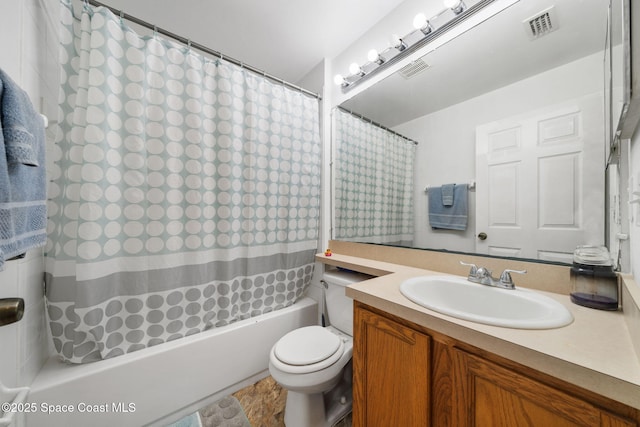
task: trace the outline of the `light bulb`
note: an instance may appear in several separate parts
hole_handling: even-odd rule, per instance
[[[345,81],[344,77],[340,74],[336,74],[334,77],[334,83],[337,85],[342,85],[346,82]]]
[[[362,71],[360,66],[357,63],[353,62],[355,63],[351,63],[349,67],[349,72],[354,75],[357,74],[361,74]]]
[[[420,13],[415,16],[413,21],[413,25],[415,29],[420,29],[424,27],[427,23],[427,19],[425,14],[424,13]]]
[[[368,51],[367,57],[370,62],[374,62],[378,61],[379,57],[379,55],[376,49],[372,49]]]
[[[419,14],[415,16],[413,23],[414,28],[415,28],[419,30],[424,34],[426,35],[432,32],[432,26],[423,13],[419,13]]]

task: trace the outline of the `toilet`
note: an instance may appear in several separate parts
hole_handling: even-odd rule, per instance
[[[289,427],[331,427],[351,411],[352,405],[352,373],[351,362],[353,346],[353,300],[345,295],[345,286],[372,278],[366,274],[342,270],[331,270],[324,273],[323,278],[325,289],[328,326],[310,326],[297,329],[285,334],[272,348],[270,354],[269,371],[274,380],[288,391],[284,417],[285,425]]]

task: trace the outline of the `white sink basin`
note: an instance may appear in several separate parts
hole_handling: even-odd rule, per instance
[[[490,325],[521,329],[547,329],[563,327],[573,322],[573,317],[566,307],[554,299],[530,290],[516,288],[515,290],[503,289],[469,282],[465,279],[452,276],[421,276],[404,281],[400,286],[401,293],[410,300],[428,309],[457,318]]]

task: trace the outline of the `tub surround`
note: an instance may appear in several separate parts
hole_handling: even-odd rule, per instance
[[[268,375],[269,351],[278,339],[291,330],[317,323],[317,303],[309,298],[303,298],[291,306],[256,317],[251,318],[117,357],[93,363],[74,365],[62,363],[55,357],[50,358],[31,386],[28,402],[40,408],[44,405],[66,405],[74,408],[73,412],[62,411],[49,413],[39,410],[27,414],[27,425],[59,427],[92,426],[96,427],[153,425],[163,426],[195,412],[199,409]],[[83,411],[84,405],[106,405],[102,411],[94,412]]]
[[[640,361],[636,352],[639,344],[633,342],[631,332],[636,342],[640,339],[637,329],[640,319],[637,300],[638,288],[629,276],[622,276],[623,311],[613,312],[595,310],[573,304],[569,301],[569,267],[435,252],[331,241],[332,257],[317,254],[317,260],[324,264],[352,269],[380,277],[349,286],[346,292],[354,300],[452,338],[610,399],[640,410]],[[467,276],[467,267],[456,265],[460,259],[500,271],[507,267],[515,269],[524,268],[530,272],[526,275],[515,278],[516,286],[536,289],[566,306],[574,316],[574,322],[566,327],[547,330],[522,330],[490,326],[454,318],[423,308],[404,297],[399,290],[400,282],[412,277],[447,273]]]

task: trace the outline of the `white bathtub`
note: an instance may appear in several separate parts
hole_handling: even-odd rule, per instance
[[[162,425],[172,422],[225,395],[231,393],[268,375],[269,352],[274,343],[289,330],[317,323],[317,303],[309,298],[305,298],[288,308],[174,341],[107,360],[81,365],[66,365],[53,357],[49,359],[32,384],[28,399],[32,411],[26,415],[26,427],[48,426],[55,427],[91,426],[96,427]]]

